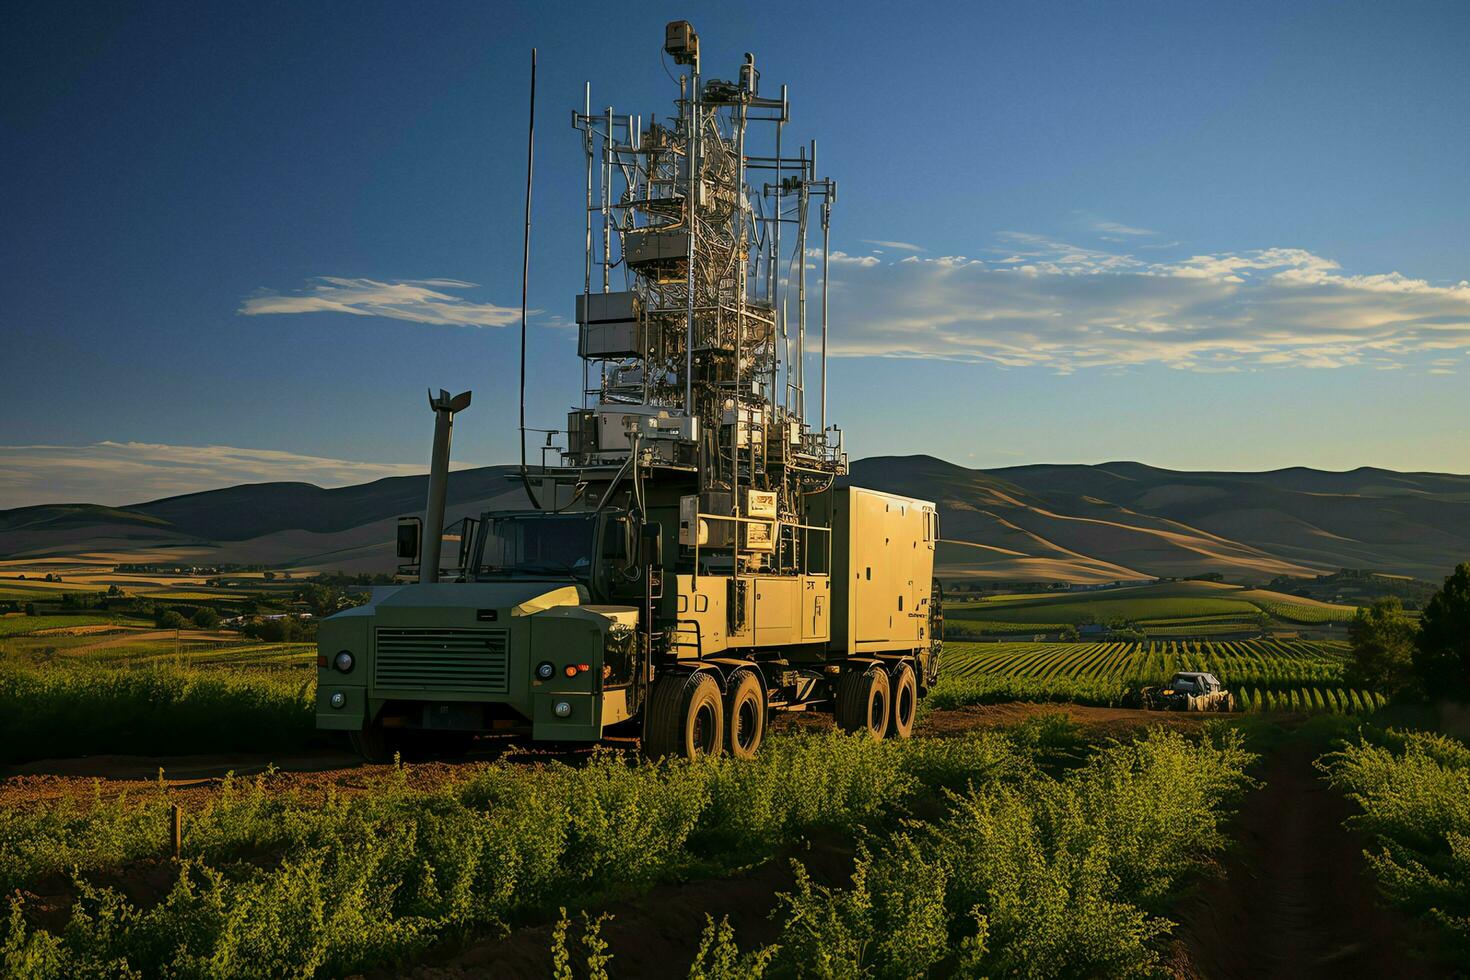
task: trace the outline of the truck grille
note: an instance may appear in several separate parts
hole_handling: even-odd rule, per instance
[[[508,693],[509,671],[508,631],[499,629],[408,628],[377,628],[374,685],[379,688],[469,691],[501,694]]]

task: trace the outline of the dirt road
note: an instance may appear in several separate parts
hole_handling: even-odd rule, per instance
[[[1343,829],[1342,822],[1351,811],[1349,802],[1321,782],[1311,762],[1317,753],[1305,746],[1288,746],[1271,756],[1260,776],[1267,785],[1248,796],[1230,829],[1238,849],[1224,861],[1224,877],[1204,883],[1172,916],[1179,921],[1176,969],[1180,976],[1224,980],[1239,978],[1412,978],[1449,976],[1449,972],[1414,956],[1430,938],[1422,928],[1380,905],[1362,860],[1363,840]]]
[[[92,799],[99,784],[104,798],[123,792],[136,799],[159,791],[160,781],[172,793],[199,798],[215,791],[229,773],[244,778],[266,773],[272,789],[350,792],[366,788],[392,767],[366,764],[349,751],[344,739],[335,745],[281,755],[243,753],[154,757],[105,754],[78,758],[46,759],[0,768],[0,807],[42,802],[68,796],[83,804]],[[944,737],[978,729],[1010,726],[1040,714],[1064,712],[1097,738],[1116,737],[1156,724],[1194,730],[1209,716],[1079,706],[1012,703],[927,712],[916,730],[921,737]],[[572,762],[590,753],[592,748],[554,751],[531,750],[522,742],[507,738],[482,738],[464,760],[416,762],[407,766],[411,781],[424,786],[458,777],[506,756],[529,762],[556,760]],[[772,731],[832,728],[831,715],[800,714],[780,717],[773,722]],[[601,744],[630,751],[637,749],[634,739],[611,739]]]

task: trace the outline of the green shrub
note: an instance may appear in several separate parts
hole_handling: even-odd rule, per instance
[[[1155,974],[1160,964],[1156,941],[1171,925],[1155,914],[1165,908],[1184,878],[1199,871],[1227,842],[1220,826],[1250,782],[1244,771],[1251,760],[1237,731],[1219,729],[1205,742],[1192,742],[1177,734],[1156,731],[1134,744],[1111,747],[1059,780],[1038,773],[1026,781],[977,787],[953,799],[950,811],[936,824],[869,841],[859,854],[850,888],[816,886],[799,868],[794,892],[783,897],[786,921],[774,959],[778,972],[795,976],[925,976],[944,961],[959,975],[1066,976],[1122,976]]]
[[[1365,736],[1318,761],[1328,781],[1360,806],[1361,813],[1349,819],[1348,824],[1368,834],[1376,846],[1366,854],[1371,869],[1385,895],[1393,903],[1441,925],[1447,938],[1447,952],[1462,968],[1470,966],[1470,749],[1457,740],[1431,733],[1389,731],[1379,744]]]

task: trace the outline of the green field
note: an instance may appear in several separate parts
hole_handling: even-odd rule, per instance
[[[1331,711],[1349,713],[1375,710],[1383,705],[1382,695],[1345,688],[1341,679],[1348,649],[1336,641],[1275,640],[1153,642],[1039,643],[1022,642],[976,643],[950,642],[945,647],[941,680],[930,699],[938,707],[1006,700],[1076,701],[1089,704],[1119,704],[1128,692],[1144,685],[1161,683],[1178,670],[1211,671],[1236,694],[1240,709],[1248,711]]]
[[[955,597],[946,604],[946,619],[964,634],[1003,635],[1030,632],[1055,632],[1068,627],[1094,623],[1119,625],[1156,637],[1220,636],[1235,633],[1259,633],[1264,626],[1321,625],[1351,621],[1356,607],[1321,604],[1270,591],[1199,582],[1177,582],[1089,591],[989,596],[978,599]]]
[[[300,751],[317,738],[314,728],[315,669],[314,644],[263,643],[252,640],[133,639],[116,635],[46,636],[11,634],[0,640],[0,762],[19,762],[39,758],[100,753],[179,754],[223,751]],[[39,629],[109,622],[105,617],[82,616],[10,617]]]
[[[104,614],[53,615],[27,616],[20,614],[9,614],[0,617],[0,638],[20,636],[44,630],[72,627],[107,625],[119,622],[121,618]]]
[[[956,607],[946,610],[946,616],[961,620],[971,618],[1018,623],[1064,623],[1075,624],[1116,620],[1138,621],[1169,617],[1198,616],[1249,615],[1259,611],[1253,604],[1239,600],[1208,597],[1159,597],[1155,598],[1102,598],[1061,601],[1046,599],[1032,599],[1014,603],[988,602],[975,609]]]

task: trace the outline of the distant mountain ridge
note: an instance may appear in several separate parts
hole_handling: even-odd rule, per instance
[[[941,573],[951,579],[1097,582],[1218,572],[1241,581],[1265,581],[1280,575],[1314,576],[1347,567],[1436,579],[1470,556],[1470,476],[1363,468],[1341,473],[1299,467],[1259,473],[1170,471],[1134,462],[1029,465],[979,471],[923,455],[877,457],[856,461],[846,482],[937,501],[942,517]],[[362,571],[391,567],[391,525],[397,516],[421,511],[428,477],[411,475],[329,490],[305,483],[251,484],[116,507],[57,503],[0,512],[0,560],[94,556],[101,560],[168,560],[207,564],[232,562]],[[454,471],[449,482],[449,517],[526,505],[513,465]]]

